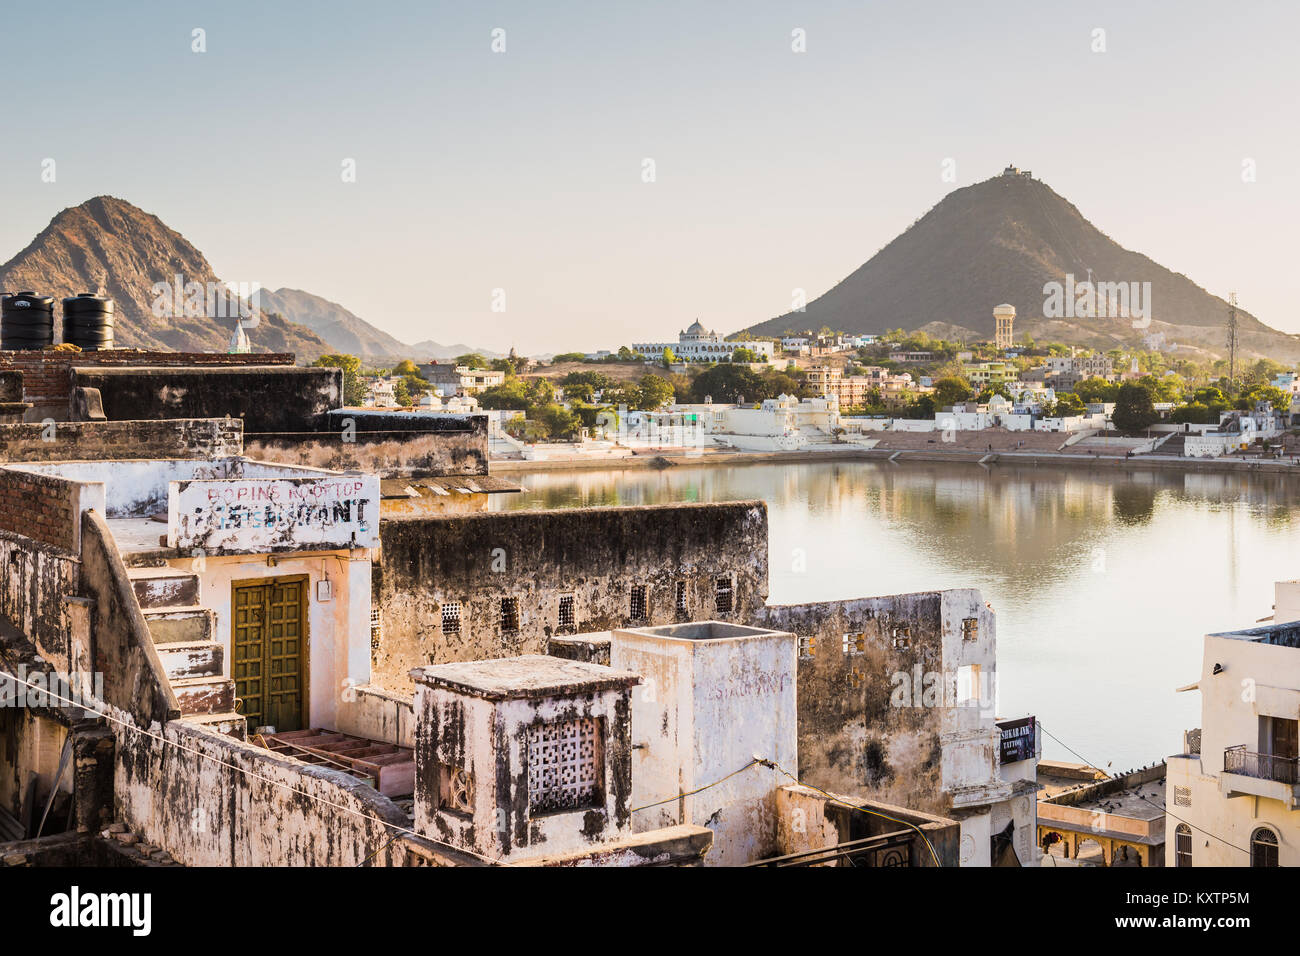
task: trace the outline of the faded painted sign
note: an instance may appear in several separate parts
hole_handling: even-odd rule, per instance
[[[170,483],[168,522],[168,546],[183,549],[197,548],[209,552],[259,553],[273,550],[378,547],[380,478],[370,475],[302,478],[266,478],[176,481]]]

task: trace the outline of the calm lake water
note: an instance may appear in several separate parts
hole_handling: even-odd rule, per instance
[[[677,467],[666,470],[589,470],[519,474],[526,494],[494,496],[497,509],[538,508],[763,499],[770,510],[770,601],[792,603],[959,587],[977,587],[997,612],[1000,715],[1036,714],[1046,729],[1091,761],[1119,772],[1180,751],[1182,730],[1200,725],[1198,693],[1175,694],[1174,688],[1198,680],[1203,634],[1250,625],[1272,613],[1273,581],[1300,576],[1296,534],[1300,519],[1300,487],[1278,478],[1166,471],[1128,474],[1046,467],[828,462],[810,464]],[[1044,735],[1044,757],[1078,760]],[[806,553],[806,570],[795,571],[796,550]]]

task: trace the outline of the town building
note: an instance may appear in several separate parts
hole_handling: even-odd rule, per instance
[[[502,385],[505,379],[505,371],[474,368],[458,365],[453,362],[435,362],[418,366],[421,376],[432,384],[435,392],[444,397],[472,395],[478,395],[490,388]]]
[[[1208,867],[1271,867],[1300,865],[1300,776],[1297,726],[1300,718],[1300,626],[1292,619],[1270,624],[1204,636],[1200,679],[1177,690],[1201,694],[1201,727],[1186,731],[1178,753],[1167,758],[1166,822],[1166,865]],[[1290,591],[1283,582],[1278,594],[1279,618],[1291,616],[1283,597]]]
[[[707,329],[697,319],[687,329],[680,331],[677,343],[659,342],[633,343],[632,351],[649,359],[659,360],[668,349],[680,360],[695,362],[717,362],[730,361],[733,353],[738,348],[744,348],[758,355],[761,361],[769,361],[776,355],[773,343],[767,340],[726,342],[721,333]]]
[[[0,714],[11,747],[0,751],[0,824],[17,838],[0,856],[38,862],[64,852],[196,865],[971,865],[1034,865],[1036,729],[996,717],[996,615],[975,590],[949,590],[792,605],[768,604],[767,511],[763,502],[492,512],[441,508],[441,500],[508,491],[487,469],[487,416],[342,408],[339,369],[236,367],[208,372],[126,366],[77,370],[66,421],[45,441],[42,422],[0,424],[0,567],[0,665],[5,691],[29,695]],[[190,384],[177,408],[172,377]],[[810,402],[809,414],[824,414],[834,403]],[[805,405],[781,399],[773,414]]]
[[[1119,867],[1160,867],[1165,865],[1166,818],[1165,805],[1165,766],[1164,762],[1111,778],[1090,768],[1081,768],[1082,781],[1071,787],[1042,793],[1037,805],[1038,843],[1045,855],[1044,864]]]

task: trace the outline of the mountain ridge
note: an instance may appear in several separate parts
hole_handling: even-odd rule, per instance
[[[879,333],[893,328],[916,329],[937,323],[966,328],[991,338],[994,306],[1006,302],[1016,307],[1015,331],[1104,346],[1137,343],[1145,333],[1164,332],[1167,338],[1207,352],[1223,351],[1228,304],[1183,275],[1115,242],[1046,184],[1022,172],[1009,172],[953,191],[868,260],[806,306],[804,313],[792,312],[754,324],[743,331],[763,335],[827,326],[848,332]],[[1150,283],[1150,322],[1124,315],[1072,318],[1048,314],[1046,283],[1085,282],[1090,277],[1099,282]],[[1238,308],[1241,347],[1261,354],[1273,350],[1300,357],[1300,338],[1269,327],[1248,311]]]

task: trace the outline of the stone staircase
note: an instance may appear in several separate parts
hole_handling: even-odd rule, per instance
[[[215,617],[212,611],[199,603],[199,583],[195,574],[168,567],[138,567],[128,569],[128,575],[154,641],[156,650],[180,707],[183,720],[241,739],[246,737],[246,721],[235,709],[235,683],[225,676],[223,645],[215,639]]]

